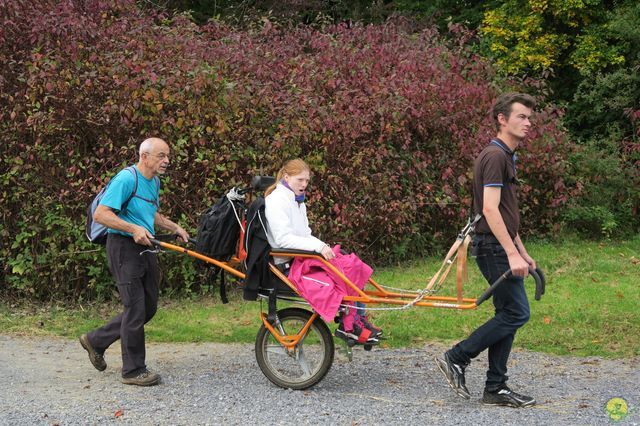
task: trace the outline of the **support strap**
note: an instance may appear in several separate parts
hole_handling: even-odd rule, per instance
[[[274,288],[269,291],[268,302],[268,312],[267,319],[270,324],[275,324],[277,317],[277,290],[278,289]]]
[[[223,271],[219,271],[220,273],[220,295],[222,303],[225,304],[229,303],[226,292],[226,285],[225,274]]]
[[[462,244],[459,246],[457,254],[456,282],[457,284],[457,300],[458,304],[463,304],[463,283],[468,280],[467,261],[468,246],[471,240],[470,235],[467,235],[464,240]]]
[[[426,288],[428,292],[433,288],[436,282],[442,283],[448,274],[451,267],[453,263],[453,260],[457,254],[459,249],[462,244],[464,240],[462,239],[457,239],[451,247],[444,260],[439,270],[434,275],[431,279]],[[444,271],[444,276],[440,277],[443,273]]]
[[[465,254],[465,258],[463,260],[464,276],[466,281],[467,274],[466,269],[466,255],[470,240],[476,225],[482,218],[482,215],[478,214],[472,219],[470,217],[467,224],[458,235],[458,236],[445,257],[440,268],[431,279],[427,285],[426,291],[429,292],[435,285],[437,281],[438,285],[443,283],[448,274],[454,259],[460,254],[460,249],[462,248]],[[441,278],[440,276],[444,270],[444,274]]]

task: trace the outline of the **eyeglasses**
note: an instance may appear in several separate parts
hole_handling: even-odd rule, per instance
[[[155,157],[161,160],[168,159],[169,157],[169,155],[165,153],[155,154],[153,154],[149,152],[145,152],[142,154],[146,154],[150,156]]]

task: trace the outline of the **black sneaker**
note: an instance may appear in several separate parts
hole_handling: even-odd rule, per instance
[[[104,371],[107,367],[103,354],[96,352],[90,343],[87,334],[84,334],[80,336],[79,340],[82,346],[88,353],[90,361],[95,368],[99,371]]]
[[[465,399],[470,399],[470,394],[465,383],[465,367],[452,362],[447,352],[445,353],[443,359],[435,358],[438,367],[445,377],[451,388],[460,396]]]
[[[501,406],[508,406],[518,408],[528,407],[537,404],[534,398],[516,393],[510,389],[505,385],[504,385],[494,392],[490,392],[485,389],[482,399],[482,404],[486,405]]]
[[[152,372],[146,369],[143,370],[143,371],[132,377],[122,377],[121,381],[123,384],[127,384],[141,386],[150,386],[157,385],[160,381],[160,375]]]
[[[358,324],[354,323],[353,330],[348,331],[344,330],[343,324],[341,323],[338,328],[335,332],[335,336],[345,340],[349,347],[351,347],[357,344],[368,345],[375,345],[379,343],[378,338],[374,336],[372,332],[366,328],[361,328]]]

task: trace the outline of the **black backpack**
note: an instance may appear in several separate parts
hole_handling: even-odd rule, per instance
[[[244,208],[244,202],[240,200],[231,200],[225,195],[218,200],[214,205],[207,210],[200,216],[197,231],[196,251],[214,259],[224,261],[229,260],[234,253],[235,253],[240,233],[240,216],[239,212]]]

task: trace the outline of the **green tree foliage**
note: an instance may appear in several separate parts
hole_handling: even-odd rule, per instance
[[[545,70],[556,69],[569,65],[584,76],[610,66],[623,64],[625,60],[621,47],[614,43],[606,27],[609,17],[607,0],[505,0],[499,7],[486,11],[480,31],[491,55],[495,58],[498,65],[508,74],[530,73],[539,74]]]
[[[623,233],[629,234],[638,230],[637,217],[640,198],[637,188],[640,183],[638,165],[639,155],[637,143],[633,151],[621,155],[617,140],[613,139],[591,139],[581,145],[571,158],[571,170],[569,181],[581,188],[581,196],[570,200],[563,216],[568,227],[590,238],[606,237]]]
[[[571,206],[565,217],[569,226],[592,235],[609,234],[623,229],[637,231],[639,199],[638,195],[637,144],[636,124],[632,116],[640,107],[640,4],[633,1],[587,0],[504,0],[498,7],[486,10],[480,30],[484,50],[506,75],[528,75],[547,76],[554,90],[551,97],[568,105],[564,122],[577,142],[583,145],[582,151],[571,159],[577,181],[584,189],[582,197],[572,200]]]
[[[630,1],[590,0],[504,0],[498,7],[486,10],[480,30],[485,53],[494,59],[497,65],[508,75],[525,75],[548,76],[555,91],[553,98],[567,102],[576,102],[579,109],[587,110],[587,105],[580,104],[585,92],[595,93],[593,80],[598,74],[601,81],[613,79],[608,74],[620,71],[626,74],[636,74],[639,63],[638,48],[640,37],[640,5]],[[572,130],[580,130],[571,120],[573,110],[569,110],[569,124]],[[639,99],[636,97],[624,106],[628,108],[637,105]],[[615,121],[627,121],[623,116],[619,114]],[[611,119],[607,112],[600,120]],[[603,135],[595,128],[593,134]],[[604,92],[604,88],[595,90]],[[578,96],[573,98],[577,90]]]
[[[573,101],[567,107],[568,112],[565,121],[571,127],[574,135],[584,140],[591,139],[607,139],[614,137],[620,140],[633,137],[634,126],[631,120],[625,115],[625,111],[637,105],[640,98],[640,74],[637,69],[624,67],[605,73],[596,73],[590,78],[582,81],[575,92]]]
[[[445,32],[450,24],[461,24],[468,28],[475,29],[479,27],[483,19],[484,11],[498,6],[501,2],[494,0],[435,0],[431,1],[415,0],[395,0],[393,3],[395,13],[397,13],[412,17],[416,19],[436,24],[441,31]]]
[[[498,0],[436,0],[430,1],[416,0],[250,0],[164,0],[156,3],[165,8],[190,12],[196,22],[203,23],[211,17],[235,24],[250,22],[261,16],[268,16],[273,20],[307,24],[332,22],[339,23],[350,21],[365,23],[381,23],[395,15],[402,15],[422,24],[417,27],[422,27],[426,24],[436,24],[441,30],[446,32],[448,25],[452,23],[462,24],[469,28],[478,28],[482,21],[484,11],[500,4]]]
[[[212,18],[219,19],[229,23],[244,25],[249,24],[266,16],[273,20],[283,22],[310,24],[319,23],[338,23],[346,21],[377,22],[382,22],[391,15],[395,9],[392,0],[248,0],[166,0],[162,5],[167,8],[182,11],[189,11],[197,23],[203,23]]]

